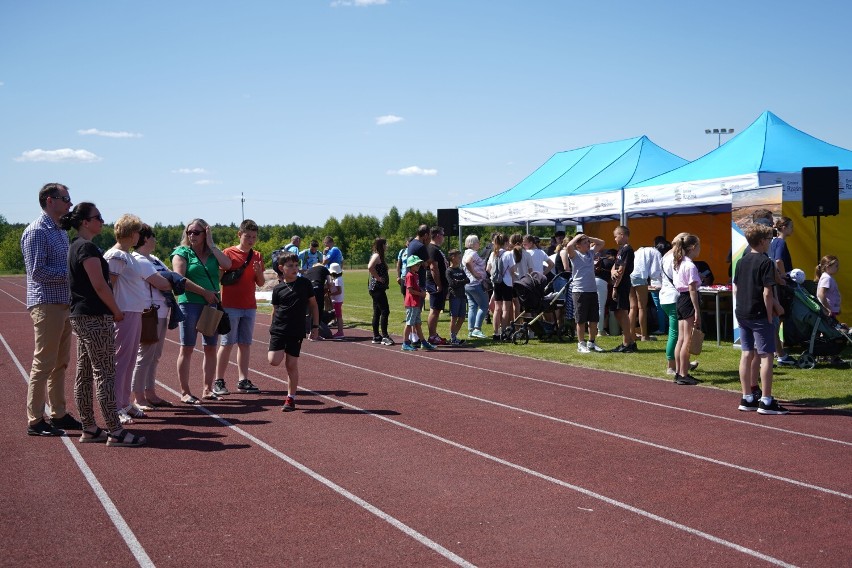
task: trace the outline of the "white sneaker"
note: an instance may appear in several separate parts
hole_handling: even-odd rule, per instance
[[[132,424],[133,420],[131,416],[127,413],[127,411],[123,408],[117,411],[120,423],[123,425],[128,424]]]
[[[676,374],[676,370],[671,368],[666,367],[666,375],[670,375],[673,376]]]
[[[585,342],[579,342],[577,346],[577,349],[578,353],[590,353],[590,349],[589,348]]]
[[[605,350],[596,344],[596,343],[592,341],[587,343],[588,351],[601,353],[606,351]]]

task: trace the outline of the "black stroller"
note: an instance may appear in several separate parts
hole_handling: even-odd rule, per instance
[[[565,302],[564,293],[568,287],[568,282],[559,290],[553,290],[553,281],[548,282],[545,276],[537,272],[533,272],[520,278],[513,284],[513,288],[518,298],[522,311],[513,322],[509,332],[511,341],[515,344],[528,344],[531,335],[530,330],[542,339],[555,339],[561,342],[566,334],[566,330],[564,317],[555,317],[553,322],[545,321],[545,315],[558,313],[565,308]]]
[[[824,313],[818,301],[802,287],[796,287],[787,317],[784,324],[784,339],[787,343],[805,346],[805,350],[798,360],[798,367],[805,369],[813,369],[816,364],[816,357],[828,357],[837,358],[847,345],[852,342],[848,334],[839,329],[836,321]]]

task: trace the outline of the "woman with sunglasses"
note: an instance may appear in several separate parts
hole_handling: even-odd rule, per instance
[[[212,238],[212,232],[207,222],[202,219],[194,219],[187,224],[181,243],[172,253],[172,266],[175,271],[204,289],[204,294],[198,294],[188,289],[186,293],[178,296],[178,305],[184,315],[184,320],[179,326],[181,346],[177,362],[177,370],[181,388],[181,399],[184,403],[194,405],[200,404],[200,400],[191,393],[189,379],[192,354],[197,341],[196,325],[206,304],[216,304],[219,300],[219,269],[228,270],[231,266],[231,259],[217,248]],[[221,400],[213,391],[213,384],[215,376],[218,334],[203,337],[203,359],[202,363],[203,379],[203,387],[202,398],[206,400]]]
[[[131,433],[123,428],[117,412],[115,390],[115,335],[114,324],[123,321],[124,315],[116,301],[109,283],[108,265],[100,250],[91,240],[102,231],[104,220],[94,203],[83,202],[77,205],[60,219],[60,226],[64,229],[76,228],[77,236],[70,245],[68,254],[69,282],[71,291],[70,322],[77,339],[77,365],[74,390],[75,398],[83,426],[83,432],[80,438],[81,443],[105,443],[110,446],[140,446],[146,443],[145,438]],[[106,424],[107,432],[97,426],[93,409],[93,384]]]

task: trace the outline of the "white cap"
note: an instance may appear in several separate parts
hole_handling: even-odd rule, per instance
[[[805,281],[806,277],[805,272],[797,268],[790,271],[789,275],[791,279],[795,282],[800,285]]]
[[[339,263],[331,263],[329,266],[329,272],[331,273],[338,274],[342,274],[342,269]]]

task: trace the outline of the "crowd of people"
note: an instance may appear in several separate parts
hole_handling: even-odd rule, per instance
[[[247,376],[257,310],[255,288],[265,283],[263,255],[254,250],[259,228],[251,219],[240,223],[237,244],[220,251],[205,220],[195,218],[186,225],[180,245],[171,253],[171,269],[152,253],[157,243],[153,228],[134,215],[124,214],[114,224],[116,244],[104,253],[91,241],[103,230],[104,218],[93,202],[72,203],[68,187],[50,182],[38,192],[42,214],[26,228],[20,241],[27,273],[27,306],[34,324],[35,346],[27,396],[28,435],[59,436],[66,430],[81,430],[80,442],[129,447],[145,445],[146,440],[124,428],[156,408],[173,405],[157,394],[155,378],[168,329],[179,328],[179,351],[176,366],[182,404],[195,405],[230,395],[227,378],[233,347],[237,346],[235,389],[243,394],[260,392]],[[677,385],[697,385],[690,347],[693,330],[701,327],[700,288],[713,274],[697,260],[701,250],[699,236],[681,232],[670,242],[658,236],[653,246],[632,249],[629,228],[621,225],[613,231],[614,248],[607,248],[604,240],[580,233],[569,236],[557,231],[547,247],[534,235],[493,233],[485,247],[474,233],[464,239],[464,250],[443,251],[444,229],[422,225],[395,257],[395,275],[406,311],[402,351],[433,350],[439,345],[462,346],[461,330],[466,320],[468,339],[488,339],[483,328],[490,320],[494,342],[510,339],[525,310],[513,285],[537,273],[561,299],[557,312],[546,315],[553,326],[571,322],[580,354],[603,352],[597,341],[598,335],[617,332],[612,324],[607,332],[605,315],[610,312],[622,339],[612,353],[637,353],[637,341],[653,341],[659,333],[667,335],[665,370]],[[738,410],[772,414],[787,413],[772,396],[772,364],[794,365],[778,335],[784,312],[777,292],[793,269],[786,240],[793,232],[792,220],[760,209],[744,232],[749,245],[732,278],[743,351],[739,369],[743,395]],[[330,339],[343,339],[343,255],[331,236],[300,251],[301,238],[296,236],[271,259],[279,280],[273,291],[268,362],[274,366],[284,363],[289,383],[283,411],[295,410],[299,377],[298,362],[303,338],[316,339],[327,315],[338,324]],[[387,256],[387,240],[376,237],[368,265],[373,344],[396,345],[388,331],[392,269]],[[816,268],[817,298],[829,317],[840,313],[840,293],[833,276],[839,268],[837,256],[827,255]],[[72,329],[78,340],[74,395],[80,421],[68,413],[63,380],[69,363]],[[202,326],[201,397],[193,395],[190,366]],[[449,304],[450,338],[441,338],[437,329],[440,316]],[[105,425],[103,430],[96,422],[93,406],[96,397]],[[215,332],[199,323],[217,313]],[[648,330],[651,319],[657,320],[655,334]],[[66,231],[77,231],[70,244]],[[421,325],[426,308],[426,331]]]

